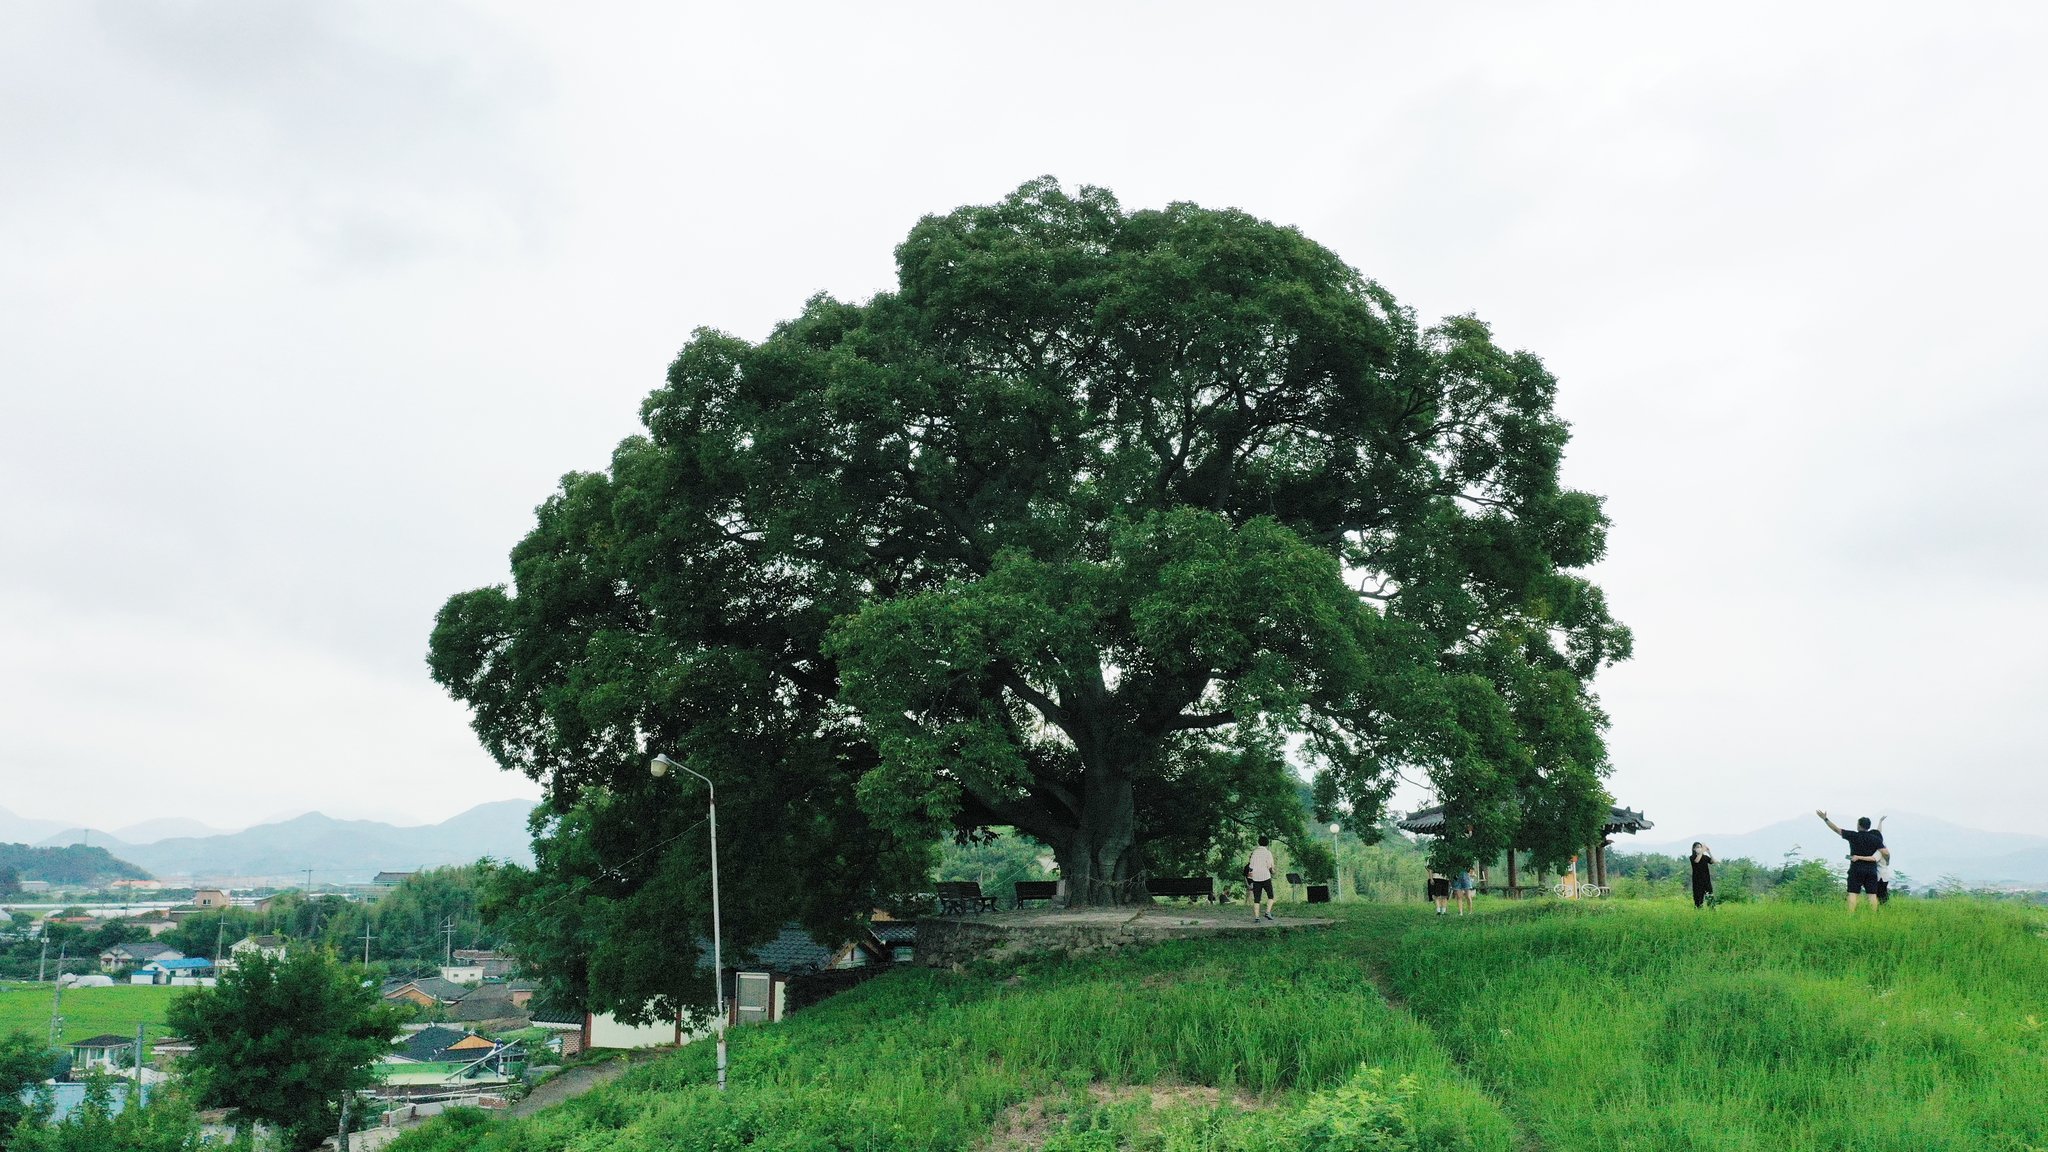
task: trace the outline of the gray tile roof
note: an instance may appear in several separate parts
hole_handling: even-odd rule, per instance
[[[782,927],[774,938],[749,951],[746,957],[750,964],[778,973],[801,974],[821,970],[829,965],[837,951],[818,944],[807,931],[796,925],[790,924]]]
[[[404,1058],[420,1062],[431,1062],[443,1059],[446,1052],[451,1046],[464,1040],[473,1034],[462,1030],[438,1026],[433,1026],[406,1037],[396,1053]]]

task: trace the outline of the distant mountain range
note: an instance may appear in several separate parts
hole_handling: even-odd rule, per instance
[[[486,856],[525,864],[532,860],[526,822],[533,805],[527,800],[509,800],[480,805],[438,824],[403,828],[377,821],[339,820],[315,813],[223,834],[171,836],[149,842],[130,842],[119,835],[28,820],[0,811],[0,841],[28,838],[21,833],[42,831],[33,843],[43,847],[61,847],[84,841],[151,872],[157,879],[201,882],[270,880],[303,882],[310,867],[315,883],[363,883],[380,871],[408,871],[423,867],[467,863]],[[198,824],[194,821],[161,820],[138,826],[146,835],[156,828],[178,829]]]
[[[113,830],[111,835],[94,830],[91,834],[127,844],[148,844],[172,837],[195,837],[223,835],[229,831],[187,818],[168,817],[153,819]],[[0,843],[34,843],[69,834],[83,836],[86,830],[55,821],[23,817],[0,807]]]
[[[2048,887],[2048,836],[1988,832],[1913,813],[1893,813],[1883,828],[1897,869],[1907,874],[1916,886],[1932,886],[1950,875],[1970,886]],[[1812,812],[1745,833],[1700,835],[1720,859],[1746,857],[1761,863],[1775,863],[1794,850],[1803,857],[1845,862],[1847,848]],[[1623,837],[1617,839],[1615,851],[1658,852],[1679,855],[1689,853],[1692,840],[1636,844]],[[1851,827],[1857,814],[1832,814],[1840,824]]]

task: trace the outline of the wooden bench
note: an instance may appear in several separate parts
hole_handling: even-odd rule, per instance
[[[977,881],[941,882],[936,885],[941,913],[945,915],[961,915],[995,910],[997,902],[996,897],[983,895]]]
[[[1191,900],[1216,900],[1215,882],[1212,876],[1179,878],[1148,878],[1147,891],[1152,897],[1183,898]]]
[[[1058,898],[1058,881],[1019,881],[1014,883],[1014,906],[1021,908],[1029,901],[1044,901],[1050,903]]]

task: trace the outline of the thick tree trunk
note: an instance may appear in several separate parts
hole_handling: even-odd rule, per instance
[[[1137,857],[1134,786],[1130,778],[1093,768],[1086,773],[1080,825],[1053,845],[1069,907],[1106,906],[1141,903],[1149,899],[1137,874]]]

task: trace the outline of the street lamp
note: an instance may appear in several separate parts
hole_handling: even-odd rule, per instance
[[[1341,897],[1341,868],[1338,862],[1339,835],[1342,825],[1336,821],[1330,824],[1330,830],[1333,840],[1333,857],[1332,898],[1333,902]]]
[[[709,778],[671,759],[665,754],[657,754],[650,762],[649,769],[652,776],[658,779],[664,776],[672,769],[695,777],[707,784],[711,851],[711,875],[713,904],[715,1000],[717,1015],[715,1027],[717,1052],[716,1057],[718,1089],[725,1091],[727,1076],[726,1010],[723,992],[722,937],[720,914],[716,825],[715,786]]]

